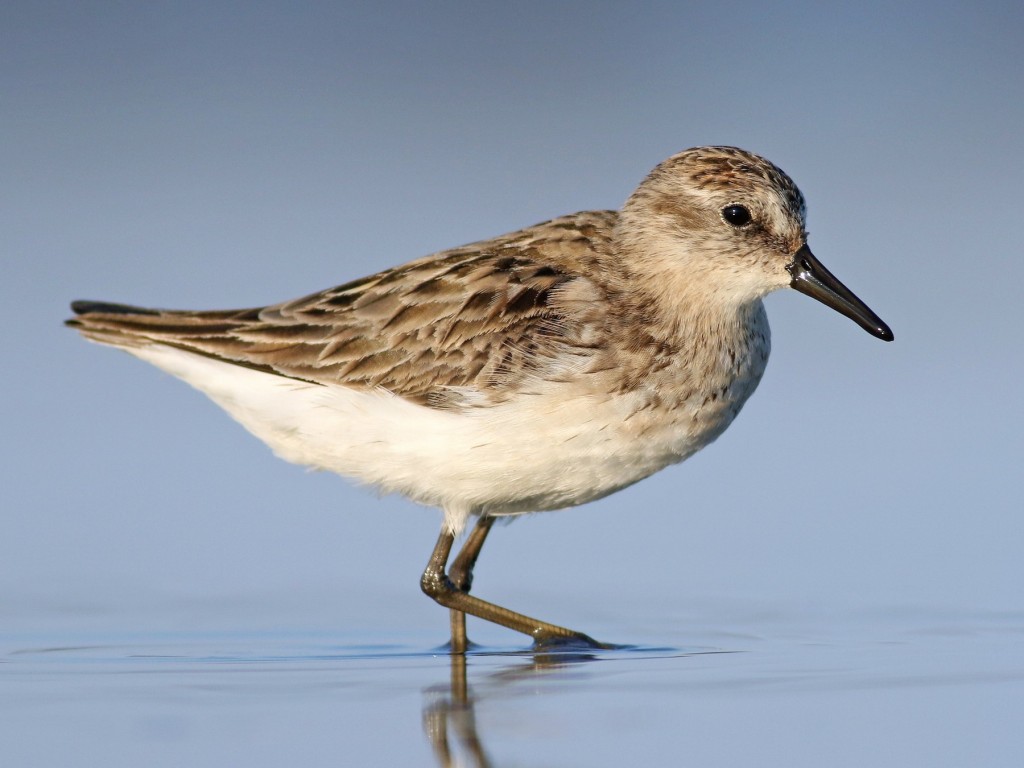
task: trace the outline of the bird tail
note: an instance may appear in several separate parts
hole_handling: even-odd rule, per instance
[[[249,320],[257,310],[236,310],[195,312],[154,309],[107,302],[81,300],[72,302],[71,307],[76,316],[65,321],[66,325],[77,330],[85,337],[96,342],[122,347],[134,347],[157,343],[173,344],[189,339],[193,340],[222,336]]]

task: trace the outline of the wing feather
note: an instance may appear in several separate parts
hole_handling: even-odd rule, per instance
[[[604,323],[594,301],[606,296],[605,288],[592,279],[594,260],[609,251],[615,212],[581,212],[498,238],[446,251],[300,299],[257,309],[204,311],[165,311],[94,302],[75,302],[77,317],[67,322],[95,341],[128,347],[159,342],[231,363],[315,383],[384,388],[413,401],[441,408],[465,404],[467,391],[490,402],[502,399],[527,376],[562,376],[570,360],[589,359],[600,345]]]

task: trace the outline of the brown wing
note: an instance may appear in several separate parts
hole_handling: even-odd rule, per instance
[[[492,402],[527,377],[558,378],[587,358],[600,343],[603,321],[598,307],[604,291],[585,275],[598,253],[607,252],[615,213],[585,211],[501,237],[444,252],[294,301],[257,309],[217,311],[165,311],[80,301],[72,306],[80,316],[67,322],[95,340],[123,347],[156,341],[244,366],[312,382],[384,388],[418,402],[443,407],[465,402],[469,393],[478,393]]]

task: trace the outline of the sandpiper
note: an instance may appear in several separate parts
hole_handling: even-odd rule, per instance
[[[601,646],[587,635],[505,609],[470,594],[473,567],[496,517],[575,506],[611,494],[695,453],[718,437],[736,416],[764,373],[771,337],[762,298],[778,288],[793,287],[847,316],[880,340],[893,340],[889,327],[816,260],[806,242],[804,197],[786,174],[762,157],[734,147],[698,147],[671,156],[648,175],[619,211],[585,211],[439,253],[299,299],[256,309],[171,312],[96,301],[74,301],[70,325],[92,340],[121,348],[198,387],[285,460],[333,471],[444,511],[441,532],[420,583],[424,592],[451,611],[451,652],[466,651],[465,613],[529,634],[538,646],[564,642]],[[472,517],[476,523],[449,568],[452,545]]]

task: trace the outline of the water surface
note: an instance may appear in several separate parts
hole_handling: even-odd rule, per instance
[[[125,616],[109,628],[25,630],[0,635],[0,756],[4,765],[188,765],[415,766],[426,765],[561,766],[669,765],[1010,766],[1024,765],[1024,615],[951,613],[903,610],[856,616],[784,615],[733,616],[717,625],[687,634],[688,645],[669,632],[644,644],[608,651],[534,653],[513,634],[496,634],[504,643],[476,647],[465,659],[447,656],[430,631],[384,636],[323,629],[196,631],[126,629]]]

